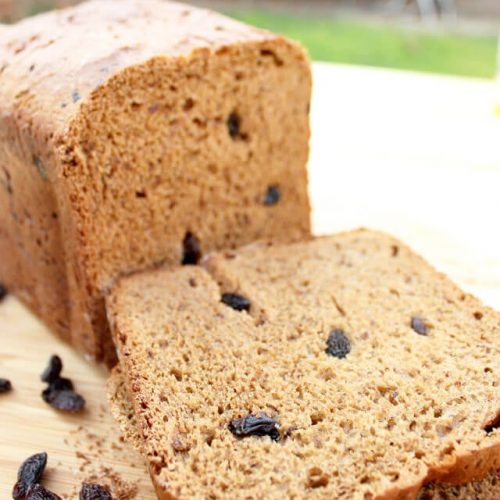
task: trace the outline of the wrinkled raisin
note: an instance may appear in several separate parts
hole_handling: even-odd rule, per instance
[[[251,306],[251,302],[245,297],[239,294],[233,293],[224,293],[222,296],[221,301],[225,304],[238,311],[249,311]]]
[[[12,385],[11,383],[8,379],[0,378],[0,394],[6,393],[11,391],[12,389]]]
[[[60,376],[63,366],[61,359],[57,355],[53,355],[50,359],[47,367],[41,376],[41,380],[48,383],[48,387],[42,392],[42,396],[43,400],[58,410],[70,412],[79,412],[85,407],[85,401],[83,397],[74,392],[74,386],[71,380]]]
[[[278,425],[277,421],[263,414],[258,416],[252,415],[233,420],[229,424],[229,429],[234,435],[239,437],[258,436],[270,436],[272,440],[277,441],[280,439],[280,434],[278,430]]]
[[[264,199],[263,204],[269,206],[274,205],[278,203],[281,197],[281,193],[280,188],[276,185],[270,185],[267,189]]]
[[[28,490],[26,495],[25,500],[63,500],[59,496],[52,492],[46,489],[39,484],[33,484]]]
[[[108,489],[102,486],[95,484],[84,483],[80,492],[79,497],[80,500],[112,500],[112,497]]]
[[[49,387],[42,392],[42,399],[56,409],[63,411],[74,413],[81,411],[85,405],[85,401],[83,397],[71,390],[54,390]]]
[[[61,372],[63,367],[62,362],[60,357],[56,355],[52,355],[50,359],[48,365],[44,371],[41,376],[41,380],[44,382],[49,383],[53,382],[60,377]]]
[[[31,456],[23,462],[18,471],[18,480],[13,489],[12,497],[15,499],[24,499],[29,488],[31,486],[39,482],[47,464],[47,454],[43,452]]]
[[[340,359],[345,358],[351,350],[351,345],[349,340],[345,333],[340,329],[334,329],[329,335],[327,342],[327,347],[325,351],[327,354]]]
[[[237,113],[232,112],[229,116],[227,120],[227,124],[228,130],[230,137],[234,139],[238,137],[240,134],[240,118]]]
[[[411,318],[411,327],[417,334],[422,335],[427,335],[428,333],[428,327],[426,324],[425,320],[420,317],[416,316],[415,316]]]
[[[6,287],[2,284],[0,282],[0,301],[1,301],[8,295],[8,291]]]
[[[185,237],[183,241],[183,250],[182,265],[196,265],[199,261],[202,255],[200,244],[199,240],[191,232],[187,232]]]

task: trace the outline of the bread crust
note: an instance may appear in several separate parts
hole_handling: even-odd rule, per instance
[[[0,279],[58,334],[92,357],[114,363],[115,353],[107,328],[103,297],[117,277],[164,263],[178,263],[182,239],[191,224],[201,233],[203,250],[237,245],[274,231],[277,239],[300,238],[310,233],[306,165],[309,133],[305,107],[310,94],[310,67],[304,50],[292,42],[209,11],[174,2],[130,0],[93,0],[74,7],[36,16],[2,29],[0,46],[0,253],[5,256],[0,263]],[[279,151],[273,155],[282,166],[270,166],[250,138],[234,140],[234,156],[226,158],[227,145],[221,146],[219,138],[212,140],[212,129],[225,130],[224,116],[203,136],[209,111],[186,94],[190,77],[199,78],[204,92],[211,90],[199,77],[209,67],[225,76],[224,60],[245,66],[245,53],[262,53],[264,72],[278,71],[272,57],[289,57],[285,70],[303,82],[290,91],[305,110],[297,124],[295,165],[287,177]],[[193,196],[192,205],[199,205],[192,218],[176,216],[171,226],[178,232],[167,242],[161,220],[174,210],[178,200],[167,192],[168,164],[158,171],[155,162],[171,153],[163,141],[162,129],[173,135],[169,139],[173,144],[182,141],[183,130],[201,146],[196,153],[214,173]],[[240,174],[252,168],[263,182],[280,182],[287,191],[288,202],[264,211],[261,203],[244,201],[238,208],[222,209],[224,202],[234,208],[234,199],[248,188],[237,185],[238,179],[228,180],[231,195],[210,198],[211,189],[221,185],[230,175],[215,160],[221,150],[221,163],[231,163]],[[158,84],[172,78],[171,89],[180,73],[185,79],[176,91],[184,106],[166,126],[168,112],[172,115],[169,89],[161,90]],[[152,130],[133,147],[134,135],[120,142],[140,115],[140,128]],[[207,203],[222,214],[218,230],[211,219],[204,225],[202,218]],[[280,130],[267,132],[269,150],[277,147],[289,125]],[[137,150],[134,164],[145,159],[128,177],[126,155]],[[242,98],[241,108],[258,107],[260,96]],[[115,198],[132,205],[119,213]],[[158,100],[147,105],[133,101],[150,97]],[[248,74],[257,71],[257,60],[247,65]],[[124,117],[120,130],[112,130],[117,118]],[[150,202],[159,185],[165,194]],[[152,175],[144,180],[141,171],[151,167]],[[107,247],[103,232],[116,239]],[[142,144],[146,142],[153,152],[149,156]],[[261,159],[245,160],[252,152]],[[134,248],[142,238],[144,250]],[[123,192],[127,188],[132,199],[128,201]],[[236,93],[225,101],[238,101]],[[192,184],[189,177],[186,182],[186,193]],[[123,114],[117,107],[127,102]],[[189,112],[195,116],[188,124]],[[128,89],[122,100],[117,97]],[[169,102],[159,102],[158,95]],[[185,152],[194,146],[187,143]]]

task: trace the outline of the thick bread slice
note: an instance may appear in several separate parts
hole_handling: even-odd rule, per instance
[[[430,483],[422,487],[418,495],[418,500],[491,500],[500,498],[500,471],[491,471],[483,480],[475,481],[462,485],[450,485],[443,483]],[[108,397],[113,415],[119,423],[124,439],[136,449],[143,454],[143,442],[138,428],[134,410],[126,386],[126,381],[118,364],[113,370],[108,380]]]
[[[265,237],[283,241],[305,238],[309,233],[309,207],[306,165],[308,153],[311,77],[308,57],[299,44],[206,10],[161,0],[92,0],[71,8],[35,16],[2,29],[0,40],[0,275],[0,279],[58,334],[95,358],[113,359],[114,351],[106,321],[103,296],[118,277],[162,264],[180,265],[183,260],[196,261],[201,253],[239,246]]]
[[[151,272],[120,281],[108,299],[108,313],[120,355],[127,390],[132,403],[143,448],[160,498],[240,497],[257,498],[309,497],[314,498],[414,498],[425,482],[463,483],[482,478],[487,472],[500,467],[499,409],[500,315],[463,292],[398,241],[378,233],[359,231],[287,246],[255,245],[233,252],[213,255],[206,264],[210,274],[196,266]],[[280,439],[276,442],[268,437],[235,437],[229,424],[237,418],[263,413],[279,422]],[[220,301],[223,293],[239,293],[251,301],[250,311],[236,311]],[[331,354],[344,354],[343,359],[326,353],[330,333],[341,329],[349,339],[350,349],[329,349]]]

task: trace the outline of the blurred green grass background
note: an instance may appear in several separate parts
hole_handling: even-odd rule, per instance
[[[346,20],[320,19],[289,14],[271,12],[260,10],[233,10],[226,13],[242,21],[291,37],[305,44],[313,60],[384,67],[474,77],[493,78],[496,70],[496,59],[497,41],[495,36],[450,33],[444,32],[426,32],[419,29],[404,29],[393,25],[361,22]]]
[[[233,5],[227,8],[226,14],[248,23],[291,37],[303,43],[314,60],[384,67],[473,77],[494,78],[496,70],[497,41],[495,36],[486,34],[481,35],[452,32],[448,31],[446,25],[436,24],[433,29],[426,29],[416,20],[410,26],[393,23],[385,23],[363,18],[359,20],[329,17],[323,18],[313,8],[307,17],[292,10],[288,12],[263,8],[246,9],[235,1]],[[17,10],[18,15],[32,15],[59,5],[75,3],[79,0],[24,0],[22,9]]]

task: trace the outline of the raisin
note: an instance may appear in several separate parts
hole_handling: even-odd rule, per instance
[[[56,355],[52,355],[50,359],[47,367],[44,371],[41,376],[41,380],[44,382],[51,383],[60,377],[61,372],[63,367],[62,362],[60,357]]]
[[[70,391],[74,390],[74,385],[71,380],[63,377],[59,377],[49,384],[49,388],[54,391],[70,390]]]
[[[8,291],[6,287],[2,284],[0,282],[0,301],[1,301],[8,295]]]
[[[411,318],[411,327],[417,334],[422,335],[427,335],[429,330],[428,331],[428,327],[426,324],[425,320],[420,317],[416,316],[415,316]]]
[[[47,382],[48,386],[42,393],[42,399],[56,409],[69,412],[79,412],[85,407],[85,401],[83,397],[74,392],[74,386],[71,380],[60,376],[63,366],[63,364],[59,356],[53,355],[50,359],[47,367],[44,371],[41,376],[42,381]]]
[[[33,484],[28,490],[26,495],[25,500],[63,500],[59,496],[52,492],[46,489],[39,484]]]
[[[229,116],[227,120],[227,125],[229,134],[231,138],[236,139],[240,134],[240,118],[237,113],[232,112]]]
[[[264,205],[269,206],[274,205],[278,203],[281,197],[281,193],[280,188],[276,185],[270,185],[267,189],[265,196],[263,201]]]
[[[185,237],[183,241],[183,250],[182,265],[196,265],[199,261],[202,255],[200,244],[199,240],[191,232],[187,232]]]
[[[349,340],[343,330],[339,329],[334,329],[329,335],[327,342],[327,347],[325,351],[327,354],[340,359],[345,358],[351,350],[351,345]]]
[[[249,311],[251,306],[251,302],[245,297],[239,294],[233,293],[224,293],[222,296],[221,301],[225,304],[238,311]]]
[[[85,403],[84,398],[72,390],[55,390],[50,387],[42,391],[42,399],[53,407],[58,410],[74,413],[79,412],[84,409]]]
[[[277,421],[263,414],[259,415],[260,416],[250,415],[234,420],[229,423],[229,429],[234,435],[239,437],[258,436],[269,436],[272,440],[279,441],[280,435]]]
[[[27,492],[30,487],[35,484],[38,483],[45,469],[47,461],[47,454],[43,452],[31,456],[23,462],[18,471],[18,480],[13,489],[12,497],[15,499],[21,499],[25,498]]]
[[[95,484],[84,483],[80,492],[79,497],[80,500],[112,500],[112,497],[108,489],[102,486]]]
[[[12,389],[12,385],[11,383],[8,379],[0,378],[0,394],[6,393],[11,391]]]

